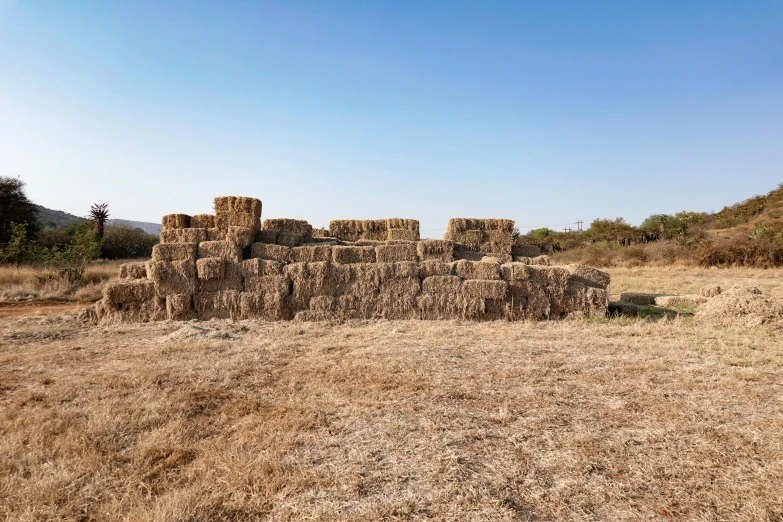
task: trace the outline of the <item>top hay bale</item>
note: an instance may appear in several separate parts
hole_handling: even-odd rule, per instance
[[[309,241],[313,236],[313,227],[307,221],[294,219],[282,218],[277,218],[273,219],[264,219],[261,229],[266,233],[276,233],[276,240],[282,234],[296,238],[292,241],[290,240],[287,242],[300,243]]]
[[[169,214],[162,217],[162,225],[164,230],[176,229],[191,228],[191,216],[184,214]]]
[[[259,199],[248,197],[224,196],[226,197],[216,197],[214,200],[214,206],[216,214],[224,214],[239,213],[250,214],[259,219],[262,211],[262,203]]]
[[[420,237],[419,230],[419,221],[414,219],[398,218],[387,218],[389,219],[366,220],[336,220],[330,221],[328,235],[341,240],[354,242],[362,240],[380,241],[395,240],[417,241]]]
[[[462,249],[474,251],[490,251],[494,253],[511,254],[514,241],[512,234],[514,230],[514,221],[508,219],[486,218],[482,219],[472,218],[451,218],[448,223],[448,227],[444,239],[452,241],[461,246]]]

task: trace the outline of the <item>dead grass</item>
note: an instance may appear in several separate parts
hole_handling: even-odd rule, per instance
[[[43,268],[26,265],[17,268],[7,265],[0,265],[0,302],[13,302],[31,300],[55,300],[96,301],[100,299],[106,283],[118,277],[119,273],[119,265],[126,261],[112,261],[93,264],[86,269],[83,279],[79,282],[73,285],[57,278],[45,279],[46,272]]]

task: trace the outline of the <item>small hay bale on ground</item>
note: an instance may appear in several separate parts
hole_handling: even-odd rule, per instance
[[[417,256],[416,245],[412,243],[399,243],[401,244],[383,245],[376,246],[376,258],[378,263],[385,263],[403,261],[417,261]]]
[[[240,246],[228,241],[206,241],[198,244],[198,258],[213,257],[219,257],[231,261],[238,262],[242,260],[242,249]]]
[[[611,279],[608,273],[586,266],[577,264],[573,264],[565,267],[569,272],[572,280],[578,281],[588,286],[605,289],[609,286]]]
[[[184,214],[170,214],[162,216],[162,225],[163,229],[178,229],[187,228],[191,227],[191,216]]]
[[[477,262],[464,260],[460,260],[452,263],[453,273],[463,279],[496,280],[501,279],[500,272],[500,265],[496,263]]]
[[[374,246],[335,246],[331,248],[332,256],[332,262],[339,264],[366,263],[376,263],[376,251]]]
[[[316,245],[314,246],[302,246],[291,248],[291,262],[307,262],[332,261],[332,247]]]
[[[170,294],[166,296],[166,310],[167,318],[170,320],[184,321],[194,319],[196,316],[193,304],[193,294]]]
[[[634,317],[638,316],[640,311],[638,305],[629,302],[619,301],[613,301],[608,303],[608,312],[611,317]]]
[[[149,261],[147,265],[148,278],[154,282],[156,296],[161,297],[171,294],[191,294],[195,292],[197,288],[197,283],[196,260],[192,260],[169,261]]]
[[[225,259],[218,257],[208,257],[199,259],[196,262],[198,278],[203,281],[216,280],[223,279],[225,275]]]
[[[170,261],[191,260],[195,260],[198,248],[198,244],[192,243],[169,243],[167,244],[158,244],[153,246],[151,259],[157,261]]]
[[[687,306],[697,306],[708,301],[708,298],[700,295],[689,295],[669,295],[656,297],[654,301],[655,306],[664,307]]]
[[[454,243],[450,241],[429,239],[431,240],[418,241],[417,246],[417,252],[419,260],[423,261],[430,260],[435,260],[445,262],[451,262],[453,259],[454,247]]]
[[[627,292],[625,293],[621,293],[620,297],[620,301],[622,302],[634,304],[640,306],[644,306],[655,305],[655,301],[657,297],[661,297],[661,294],[638,293],[634,292]]]
[[[147,275],[146,268],[146,262],[132,262],[119,265],[119,279],[146,279]]]
[[[215,216],[211,214],[198,214],[192,216],[191,221],[191,227],[196,228],[215,228]]]
[[[142,302],[153,299],[155,295],[155,290],[154,283],[149,280],[119,280],[108,283],[104,290],[103,299],[103,303],[107,306],[113,309],[121,309],[125,304]]]
[[[721,287],[718,285],[705,285],[700,288],[700,295],[709,298],[717,296],[721,293]]]
[[[277,261],[281,263],[289,263],[291,260],[291,248],[280,245],[274,245],[263,243],[253,243],[251,246],[251,257],[260,259]]]
[[[199,243],[207,240],[207,229],[203,228],[180,228],[178,229],[166,229],[162,230],[159,237],[161,243]]]

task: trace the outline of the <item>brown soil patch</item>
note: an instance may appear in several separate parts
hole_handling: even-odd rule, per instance
[[[81,309],[93,303],[89,302],[73,302],[51,301],[30,301],[32,302],[8,303],[0,303],[0,317],[11,317],[27,315],[39,315],[59,313]]]

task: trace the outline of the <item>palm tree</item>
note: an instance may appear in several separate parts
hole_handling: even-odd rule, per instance
[[[101,204],[95,204],[90,208],[89,217],[93,223],[93,230],[94,236],[98,239],[102,239],[104,235],[104,228],[109,216],[108,206],[105,202]]]

